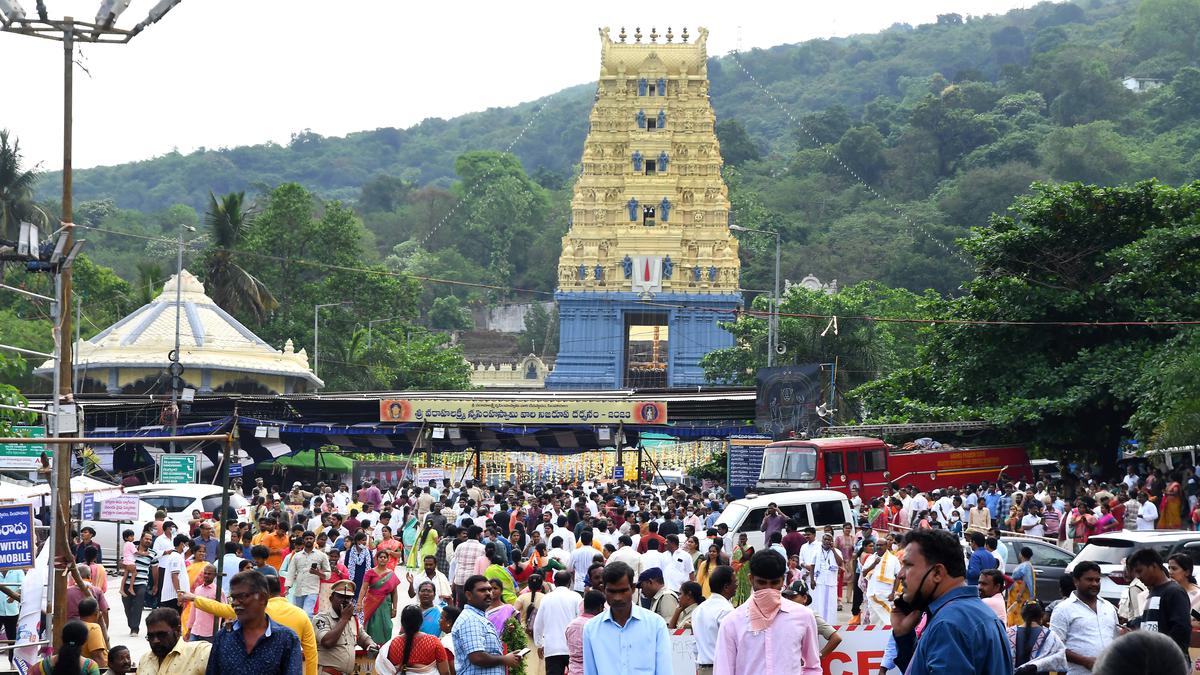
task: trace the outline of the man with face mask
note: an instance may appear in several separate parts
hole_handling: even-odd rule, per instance
[[[804,675],[819,675],[822,671],[819,654],[817,626],[813,613],[805,606],[791,602],[784,602],[781,594],[786,574],[786,564],[781,557],[770,551],[759,551],[754,554],[749,563],[753,596],[724,618],[719,629],[712,672],[724,675],[782,675],[800,672]]]
[[[164,607],[153,610],[146,618],[146,637],[151,651],[143,655],[139,661],[137,671],[141,675],[201,675],[205,673],[210,654],[211,644],[203,641],[189,642],[181,640],[182,629],[179,613],[171,608]]]
[[[978,596],[978,589],[967,585],[965,563],[959,539],[944,530],[912,530],[905,538],[905,551],[898,578],[905,589],[902,599],[907,606],[897,605],[890,621],[897,646],[896,666],[909,675],[925,675],[936,672],[987,675],[1012,672],[1014,668],[1005,627]],[[919,641],[913,633],[922,616],[927,613],[929,617]]]

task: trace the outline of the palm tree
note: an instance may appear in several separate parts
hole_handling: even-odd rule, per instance
[[[144,260],[136,263],[137,276],[138,278],[134,296],[144,305],[150,303],[162,289],[166,279],[163,267],[155,261]]]
[[[278,303],[265,284],[235,262],[236,251],[249,227],[252,216],[252,212],[244,207],[244,192],[230,193],[219,198],[210,191],[210,205],[204,219],[211,232],[212,244],[204,256],[203,266],[207,290],[217,305],[230,312],[240,311],[252,315],[257,323],[261,324],[268,314],[277,307]]]
[[[36,214],[41,213],[32,201],[33,187],[39,176],[32,170],[22,170],[19,143],[15,138],[10,145],[8,130],[0,129],[0,237],[14,240],[19,237],[19,223],[23,221],[32,222]],[[44,224],[45,218],[43,213],[41,218]]]

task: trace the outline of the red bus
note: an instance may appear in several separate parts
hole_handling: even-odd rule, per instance
[[[879,439],[866,437],[836,437],[773,442],[765,447],[757,488],[761,493],[806,489],[833,489],[849,494],[850,487],[858,488],[860,496],[867,499],[879,496],[887,484],[915,485],[922,490],[944,487],[959,487],[984,481],[996,481],[1002,473],[1007,479],[1032,480],[1033,471],[1025,448],[1020,446],[1000,446],[969,448],[951,448],[927,451],[901,451]]]

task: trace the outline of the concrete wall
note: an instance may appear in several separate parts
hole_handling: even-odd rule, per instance
[[[532,303],[515,303],[499,305],[488,309],[481,326],[478,316],[476,319],[476,329],[495,331],[505,333],[519,333],[524,331],[524,321],[526,313],[530,310]],[[553,313],[555,305],[554,301],[540,302],[548,314]]]

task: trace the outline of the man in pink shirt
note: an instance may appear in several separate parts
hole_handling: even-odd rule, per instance
[[[1002,623],[1007,624],[1007,610],[1003,593],[1005,582],[1003,573],[996,568],[982,571],[978,581],[978,590],[981,600],[995,613]]]
[[[211,642],[214,634],[214,618],[212,614],[200,610],[195,606],[191,607],[187,629],[190,641],[200,641]],[[216,569],[210,562],[201,573],[200,583],[192,590],[192,594],[196,596],[215,600],[216,590],[215,584]]]
[[[818,647],[818,636],[814,615],[807,607],[791,602],[783,602],[781,593],[786,573],[786,564],[783,557],[770,550],[755,552],[750,561],[750,578],[753,591],[752,597],[726,616],[719,629],[712,672],[724,675],[791,675],[798,672],[807,675],[820,675],[822,670]]]
[[[584,674],[583,653],[583,632],[585,624],[592,618],[604,611],[605,597],[600,591],[590,590],[584,593],[582,613],[568,624],[565,630],[565,634],[569,655],[567,675],[580,675]]]

